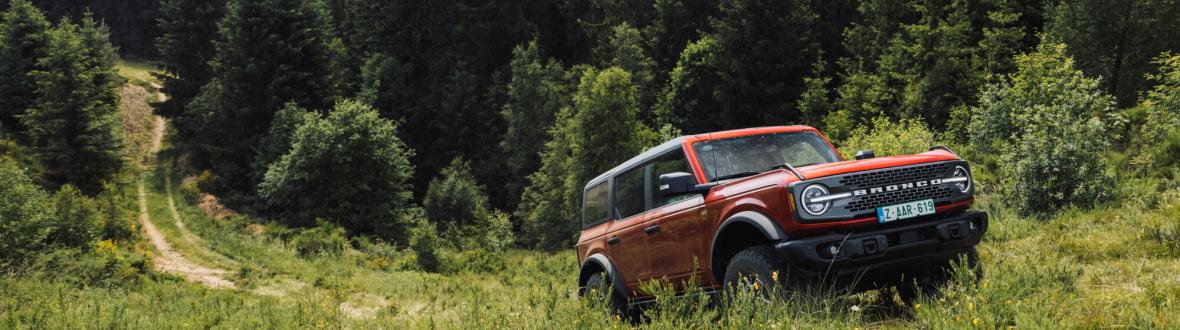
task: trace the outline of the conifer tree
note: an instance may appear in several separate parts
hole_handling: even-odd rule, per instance
[[[803,78],[811,75],[811,66],[819,56],[818,45],[813,31],[818,18],[809,1],[755,0],[727,0],[721,2],[719,16],[710,24],[719,47],[718,68],[721,79],[716,93],[721,111],[731,120],[733,128],[792,123],[799,121],[799,112],[795,105],[804,89]]]
[[[160,114],[166,117],[175,118],[181,115],[185,106],[200,92],[200,88],[210,81],[212,74],[209,62],[215,55],[214,41],[218,38],[217,23],[224,13],[225,0],[162,0],[160,6],[160,17],[157,23],[162,34],[155,42],[161,57],[165,74],[160,77],[168,94],[168,100],[156,106]],[[190,127],[180,125],[177,127],[187,131]]]
[[[1083,1],[1062,1],[1046,8],[1045,38],[1053,42],[1060,42],[1069,45],[1068,51],[1077,60],[1079,68],[1090,75],[1103,77],[1105,88],[1118,99],[1120,105],[1127,106],[1133,105],[1139,93],[1147,89],[1145,75],[1153,68],[1151,60],[1163,51],[1180,49],[1180,5],[1173,1],[1135,0],[1113,1],[1087,0]]]
[[[36,103],[21,118],[27,128],[34,148],[45,168],[45,177],[56,184],[73,184],[85,193],[93,195],[102,190],[102,182],[109,179],[123,167],[124,150],[120,123],[116,116],[118,103],[116,88],[120,82],[114,67],[114,51],[108,40],[105,28],[86,16],[81,27],[64,20],[50,34],[50,47],[47,55],[39,60],[39,65],[45,69],[31,73],[37,82]]]
[[[36,81],[29,73],[35,70],[45,70],[38,65],[38,59],[44,57],[48,51],[51,26],[42,12],[26,0],[14,0],[9,3],[9,10],[4,11],[0,20],[0,125],[10,132],[20,133],[20,123],[16,118],[35,103]]]
[[[321,1],[271,0],[232,0],[227,3],[226,13],[219,25],[220,39],[216,44],[216,55],[212,62],[213,78],[189,107],[187,116],[201,118],[199,144],[209,155],[213,168],[220,178],[223,187],[236,192],[249,192],[256,183],[249,178],[255,154],[255,147],[266,132],[275,112],[289,102],[317,111],[323,111],[331,106],[334,96],[332,90],[335,85],[330,81],[326,10]]]

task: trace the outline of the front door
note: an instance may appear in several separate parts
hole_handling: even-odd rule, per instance
[[[703,203],[703,195],[695,194],[676,196],[662,196],[656,188],[648,192],[651,197],[651,211],[648,212],[647,221],[643,227],[648,237],[649,261],[652,278],[665,278],[678,288],[701,269],[700,263],[708,260],[707,255],[708,225]],[[678,151],[662,156],[651,163],[648,186],[654,188],[659,186],[658,178],[662,174],[677,172],[691,172],[682,152]]]

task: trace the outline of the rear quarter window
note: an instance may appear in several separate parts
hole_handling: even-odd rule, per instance
[[[609,219],[609,190],[608,181],[600,183],[586,190],[584,197],[583,212],[583,221],[585,226],[590,226]]]

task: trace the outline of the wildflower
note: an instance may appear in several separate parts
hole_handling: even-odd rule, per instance
[[[774,271],[773,273],[772,271],[772,278],[774,282],[778,282],[779,280],[779,275],[778,271]]]
[[[915,305],[913,306],[915,310],[920,310],[921,304],[915,303],[917,304],[913,304]]]
[[[969,311],[973,310],[974,304],[969,302],[967,307]]]
[[[850,307],[850,310],[853,312],[857,312],[861,311],[861,307],[857,305],[854,305]]]
[[[754,290],[758,290],[760,287],[760,282],[755,281],[753,284],[753,288]]]
[[[973,326],[979,326],[979,325],[981,322],[981,320],[977,317],[973,317],[973,318],[971,322]]]

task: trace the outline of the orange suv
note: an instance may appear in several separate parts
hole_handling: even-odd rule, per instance
[[[617,313],[652,298],[638,288],[641,282],[663,278],[681,290],[691,278],[712,293],[739,283],[789,284],[817,280],[839,283],[855,291],[896,286],[905,300],[920,292],[935,292],[944,280],[949,265],[962,257],[978,271],[975,248],[988,228],[987,213],[972,210],[974,186],[968,164],[946,147],[933,147],[921,154],[875,158],[872,151],[857,152],[856,160],[845,160],[817,130],[803,125],[744,129],[679,137],[651,149],[590,180],[584,187],[581,234],[576,247],[580,265],[579,294],[598,293]]]

